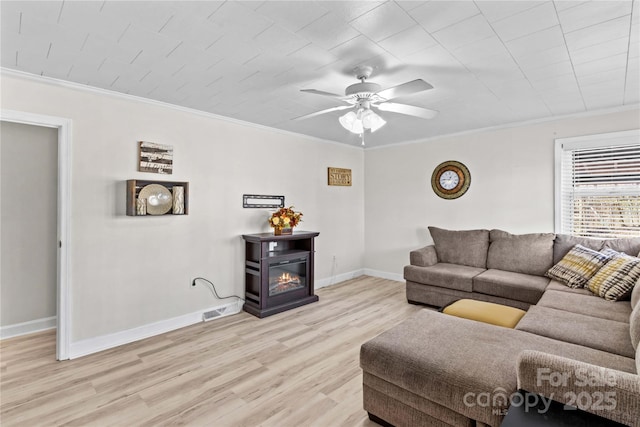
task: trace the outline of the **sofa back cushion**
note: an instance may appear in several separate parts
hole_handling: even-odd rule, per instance
[[[640,237],[635,238],[627,238],[611,239],[605,240],[604,247],[633,256],[638,256],[640,251]]]
[[[521,273],[542,276],[552,267],[553,261],[554,233],[541,233],[516,235],[500,230],[491,230],[490,235],[490,244],[487,259],[487,268],[492,269],[496,269]]]
[[[469,230],[455,231],[442,229],[432,226],[428,227],[432,237],[436,251],[437,257],[439,262],[463,265],[480,268],[486,268],[487,260],[487,253],[489,246],[489,230]]]
[[[564,234],[557,234],[555,238],[553,250],[553,265],[557,264],[575,245],[579,244],[582,246],[595,251],[600,251],[604,248],[605,240],[603,239],[599,239],[580,237]]]

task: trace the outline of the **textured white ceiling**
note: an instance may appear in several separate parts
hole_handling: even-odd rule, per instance
[[[346,86],[357,82],[350,72],[357,65],[376,66],[371,80],[385,88],[419,78],[431,83],[435,89],[393,100],[440,111],[436,119],[426,120],[387,112],[380,113],[389,123],[375,133],[365,136],[367,146],[385,145],[497,125],[638,104],[640,100],[639,1],[244,1],[171,1],[149,2],[117,1],[4,1],[0,2],[1,24],[1,66],[8,68],[139,96],[338,142],[359,144],[359,137],[343,129],[338,123],[339,111],[301,121],[290,119],[341,103],[331,98],[299,92],[306,87],[341,94]]]

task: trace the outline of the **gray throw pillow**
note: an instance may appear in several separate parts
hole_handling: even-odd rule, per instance
[[[500,230],[491,230],[490,235],[491,242],[488,253],[487,262],[487,268],[521,273],[542,276],[553,266],[553,247],[555,234],[551,233],[540,233],[516,235]]]
[[[489,230],[463,230],[459,231],[449,230],[428,226],[435,246],[437,257],[439,262],[463,265],[481,268],[486,268],[487,256],[487,251],[489,247]]]

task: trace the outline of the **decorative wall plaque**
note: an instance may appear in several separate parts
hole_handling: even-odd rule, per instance
[[[333,186],[352,186],[352,173],[351,169],[338,168],[328,167],[328,185]]]
[[[143,172],[148,172],[164,174],[172,174],[173,162],[173,147],[168,145],[163,145],[149,142],[139,141],[139,164],[138,171]]]

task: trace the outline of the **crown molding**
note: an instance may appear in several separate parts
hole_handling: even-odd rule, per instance
[[[633,110],[640,110],[640,104],[632,104],[618,107],[569,114],[558,116],[548,117],[523,121],[515,122],[487,127],[445,134],[403,142],[381,145],[373,147],[365,147],[364,150],[372,150],[394,148],[400,146],[424,143],[452,137],[456,137],[506,129],[530,125],[539,124],[569,119],[597,116]]]
[[[299,138],[311,141],[335,145],[345,148],[367,151],[430,142],[446,138],[462,136],[499,130],[568,119],[588,117],[640,109],[640,103],[611,108],[569,114],[515,122],[504,124],[439,135],[397,143],[384,144],[372,147],[353,146],[347,143],[330,140],[249,122],[178,105],[155,100],[64,80],[25,72],[4,67],[0,67],[0,76],[5,75],[33,81],[87,92],[156,106],[208,118],[227,122],[242,126]]]
[[[344,143],[271,127],[224,116],[200,110],[160,101],[110,90],[50,77],[38,75],[4,67],[0,67],[0,76],[5,75],[11,77],[15,77],[40,83],[72,89],[129,101],[136,102],[191,114],[206,118],[223,121],[242,126],[256,129],[304,139],[309,141],[335,145],[346,148],[362,150],[362,146],[355,146]]]

